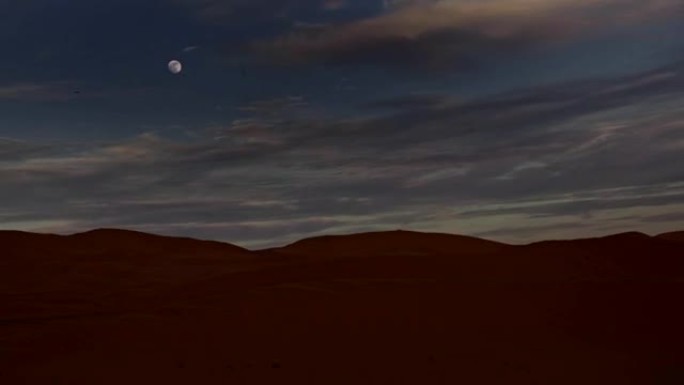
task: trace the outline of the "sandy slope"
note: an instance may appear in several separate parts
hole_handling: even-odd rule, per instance
[[[305,240],[283,248],[251,252],[226,244],[160,237],[137,233],[106,230],[69,237],[0,232],[0,367],[0,384],[263,384],[684,384],[684,318],[678,306],[684,292],[684,243],[665,237],[651,237],[634,233],[589,240],[546,242],[525,246],[509,246],[465,237],[405,232],[376,233]]]

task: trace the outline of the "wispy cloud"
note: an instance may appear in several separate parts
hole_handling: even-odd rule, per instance
[[[67,232],[99,227],[120,227],[225,240],[252,247],[280,244],[306,235],[384,229],[405,228],[487,235],[504,240],[522,242],[545,238],[635,229],[658,232],[684,225],[679,218],[662,216],[684,209],[681,160],[684,137],[684,78],[680,64],[658,70],[614,79],[593,80],[522,90],[478,100],[462,101],[449,95],[377,101],[367,117],[335,118],[315,112],[315,102],[295,97],[252,103],[241,110],[246,116],[229,124],[199,130],[192,139],[179,140],[148,134],[119,141],[99,143],[36,143],[0,139],[1,221],[25,229],[47,229]]]
[[[425,65],[436,67],[464,65],[474,55],[504,51],[532,45],[560,41],[582,36],[600,30],[631,26],[642,23],[652,23],[675,17],[682,8],[681,2],[674,0],[635,1],[631,0],[502,0],[480,1],[458,0],[413,0],[395,4],[378,16],[319,30],[317,34],[294,32],[278,38],[261,42],[255,45],[256,51],[287,62],[380,62],[384,64]]]
[[[0,85],[0,100],[11,101],[46,102],[63,102],[68,101],[77,97],[75,86],[67,82],[52,82],[44,84],[36,83],[19,83]]]
[[[292,0],[185,0],[170,0],[171,2],[189,7],[201,20],[212,23],[237,22],[252,21],[262,19],[273,19],[281,16],[301,2]],[[308,4],[320,2],[319,1],[308,1]]]

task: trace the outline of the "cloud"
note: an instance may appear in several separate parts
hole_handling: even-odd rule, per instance
[[[17,83],[4,85],[0,85],[0,101],[40,102],[65,102],[80,96],[75,93],[75,86],[67,82],[51,82],[46,84],[32,83]]]
[[[305,107],[309,104],[300,96],[289,96],[285,97],[251,102],[250,104],[239,108],[240,111],[254,113],[260,116],[280,114],[289,112],[300,107]]]
[[[322,8],[328,11],[336,11],[347,7],[349,3],[345,0],[325,0],[322,5]]]
[[[50,144],[43,144],[33,143],[22,140],[18,140],[0,137],[0,165],[10,162],[24,161],[30,159],[41,156],[49,156],[54,154],[55,148]]]
[[[378,100],[368,103],[366,107],[373,109],[378,108],[382,109],[399,110],[407,108],[413,109],[426,108],[438,108],[440,105],[449,104],[453,105],[458,100],[452,100],[449,95],[441,94],[412,94],[397,97],[385,100]]]
[[[301,8],[317,8],[321,2],[320,0],[206,0],[170,0],[173,2],[190,8],[200,20],[211,23],[242,23],[246,21],[253,22],[259,20],[271,20],[277,18],[281,18],[296,9]]]
[[[628,26],[646,22],[656,22],[673,17],[683,8],[678,0],[635,1],[631,0],[498,0],[482,1],[460,0],[414,0],[387,7],[387,12],[374,17],[319,30],[317,34],[294,32],[277,38],[256,43],[253,48],[258,52],[287,63],[312,62],[343,63],[380,62],[384,64],[423,65],[434,67],[469,65],[482,54],[490,55],[532,45],[560,41],[585,35],[597,30]]]
[[[684,210],[682,151],[684,147],[684,80],[682,63],[656,70],[612,79],[601,79],[519,90],[476,100],[463,100],[447,95],[410,95],[359,107],[367,116],[337,117],[317,111],[314,101],[295,96],[253,103],[242,108],[243,116],[228,124],[198,130],[192,138],[175,139],[149,134],[123,140],[95,143],[43,143],[0,139],[1,222],[26,230],[45,229],[68,232],[100,227],[124,227],[167,234],[188,235],[225,240],[252,247],[282,244],[307,235],[401,228],[489,235],[502,240],[524,242],[543,238],[637,229],[656,233],[684,225],[677,217],[663,215]]]

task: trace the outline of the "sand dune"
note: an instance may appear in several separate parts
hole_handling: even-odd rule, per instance
[[[470,237],[448,234],[410,232],[412,231],[394,231],[318,237],[301,240],[281,248],[272,249],[279,252],[297,255],[317,255],[322,253],[327,256],[397,255],[438,255],[475,254],[489,253],[500,250],[508,246],[497,242]]]
[[[677,242],[684,242],[684,231],[679,231],[681,232],[672,232],[659,235],[658,238]]]
[[[684,292],[684,245],[678,232],[652,237],[636,232],[586,240],[541,242],[524,246],[512,246],[464,236],[397,231],[313,238],[275,249],[250,251],[224,243],[165,237],[119,230],[101,230],[68,236],[0,231],[0,384],[227,384],[456,384],[684,384],[684,317],[678,306]]]

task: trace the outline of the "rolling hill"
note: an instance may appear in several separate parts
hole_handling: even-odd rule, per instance
[[[0,384],[112,384],[185,383],[294,384],[550,384],[680,384],[684,378],[684,317],[677,306],[684,292],[684,245],[677,232],[654,237],[635,232],[590,239],[540,242],[519,247],[465,236],[397,231],[311,238],[278,248],[251,251],[225,243],[161,236],[121,230],[105,229],[67,236],[0,231]]]

